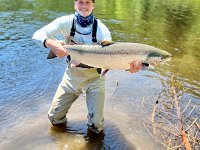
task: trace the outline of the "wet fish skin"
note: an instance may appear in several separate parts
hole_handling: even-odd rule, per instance
[[[148,45],[137,43],[117,42],[119,43],[114,43],[107,46],[97,45],[64,45],[64,49],[65,47],[69,52],[73,59],[90,66],[107,69],[113,69],[126,70],[130,67],[129,63],[133,61],[139,61],[144,64],[151,66],[153,66],[160,62],[166,61],[168,58],[172,57],[172,55],[166,51],[162,50],[159,49]]]
[[[154,66],[159,63],[167,60],[172,57],[172,55],[166,51],[144,44],[137,43],[119,42],[112,42],[114,43],[104,46],[106,45],[64,45],[63,47],[67,49],[71,57],[75,60],[87,65],[99,68],[108,69],[126,70],[130,69],[130,62],[134,61],[138,61],[142,63],[144,67],[153,66]]]

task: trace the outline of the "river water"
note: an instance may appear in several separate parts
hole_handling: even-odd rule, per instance
[[[87,112],[85,102],[85,95],[82,95],[73,105],[68,114],[68,120],[67,129],[63,129],[52,127],[47,118],[47,112],[56,89],[61,79],[65,69],[65,59],[46,60],[48,50],[37,46],[31,39],[34,32],[38,29],[60,16],[73,13],[74,11],[73,1],[65,0],[59,0],[55,1],[51,0],[0,0],[0,109],[0,149],[4,150],[15,149],[84,149],[126,149],[151,150],[161,149],[161,145],[155,142],[147,132],[143,125],[143,121],[145,116],[141,103],[145,99],[154,103],[156,95],[166,88],[167,81],[172,75],[176,74],[182,85],[186,90],[184,100],[191,100],[193,104],[199,107],[200,101],[200,52],[199,48],[200,34],[200,0],[176,0],[172,1],[148,0],[134,0],[130,1],[118,0],[105,0],[97,1],[94,13],[96,17],[100,19],[107,25],[111,32],[114,41],[136,42],[151,45],[167,51],[174,55],[172,61],[164,65],[156,67],[154,70],[147,70],[132,74],[128,72],[115,70],[109,71],[106,77],[105,123],[104,133],[96,137],[87,134],[86,123],[87,125]]]

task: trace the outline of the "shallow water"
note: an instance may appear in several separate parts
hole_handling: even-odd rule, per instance
[[[155,96],[166,88],[167,81],[175,72],[183,85],[187,90],[184,97],[185,102],[189,99],[199,107],[200,101],[200,70],[199,66],[200,60],[199,42],[200,32],[200,22],[199,15],[200,1],[196,0],[188,1],[187,0],[170,2],[166,1],[154,1],[150,0],[146,1],[141,0],[137,1],[117,1],[101,0],[96,3],[95,15],[103,21],[108,26],[112,33],[113,40],[117,41],[136,42],[148,44],[169,51],[174,56],[171,62],[152,70],[143,71],[133,74],[123,71],[109,71],[106,77],[105,125],[104,133],[97,137],[87,134],[86,123],[87,125],[87,113],[84,94],[73,105],[68,115],[68,120],[67,129],[61,129],[52,127],[48,121],[47,116],[47,112],[56,89],[65,69],[65,63],[63,59],[46,60],[48,50],[37,46],[31,39],[34,32],[38,29],[59,16],[67,14],[73,13],[73,1],[66,1],[62,0],[54,1],[20,0],[12,1],[0,0],[0,92],[0,149],[98,149],[102,148],[109,149],[160,149],[160,145],[153,140],[148,134],[143,125],[143,121],[145,114],[141,105],[144,98],[155,103]]]

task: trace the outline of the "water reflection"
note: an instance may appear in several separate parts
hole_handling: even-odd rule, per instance
[[[80,121],[70,121],[69,125],[66,130],[57,131],[52,128],[49,129],[49,134],[45,135],[45,131],[48,129],[46,113],[51,102],[52,97],[64,71],[65,65],[64,60],[57,59],[50,61],[46,59],[48,51],[44,48],[40,48],[32,42],[31,38],[34,32],[49,22],[60,16],[74,12],[73,1],[60,0],[56,1],[52,0],[17,0],[13,1],[1,0],[0,7],[0,69],[0,130],[1,134],[0,141],[0,146],[6,143],[10,146],[10,144],[3,135],[12,137],[12,142],[14,147],[21,148],[21,145],[26,145],[30,149],[34,144],[25,140],[34,141],[34,137],[32,133],[27,132],[27,136],[23,136],[26,128],[35,123],[37,113],[39,120],[35,126],[30,130],[38,129],[43,136],[38,148],[42,149],[48,147],[51,142],[58,142],[62,148],[77,146],[77,143],[82,143],[82,147],[90,149],[95,146],[96,141],[97,147],[122,148],[133,149],[142,145],[146,144],[147,150],[150,143],[143,141],[149,141],[149,137],[143,131],[135,134],[137,130],[142,129],[142,124],[138,125],[139,119],[142,112],[139,105],[143,97],[152,97],[161,91],[165,87],[160,83],[164,83],[172,74],[176,73],[186,91],[185,99],[191,99],[193,103],[200,104],[200,69],[199,65],[200,61],[199,41],[200,33],[200,1],[193,0],[189,1],[185,0],[181,1],[176,0],[172,1],[138,0],[127,1],[119,0],[102,0],[96,2],[95,15],[99,18],[110,28],[114,41],[138,42],[148,44],[169,51],[174,57],[170,63],[159,67],[154,70],[143,72],[133,75],[120,71],[109,72],[107,80],[107,94],[114,94],[106,99],[106,106],[105,111],[106,117],[106,126],[103,134],[94,141],[92,136],[87,135],[86,124],[81,118],[79,113],[83,103],[72,109],[72,113],[77,113],[77,117]],[[26,141],[17,142],[16,135],[22,135],[18,138]],[[29,117],[31,121],[29,124],[23,125]],[[119,81],[119,85],[115,91],[116,84],[115,80]],[[45,119],[44,125],[43,130],[39,130]],[[52,139],[48,139],[51,134]],[[70,144],[65,146],[65,142]],[[71,141],[79,139],[74,142]]]
[[[98,150],[102,149],[106,150],[113,149],[119,150],[123,149],[130,150],[135,150],[136,148],[121,134],[119,129],[114,124],[107,121],[106,123],[105,130],[98,134],[96,134],[85,128],[85,122],[76,122],[67,124],[67,127],[63,125],[64,126],[51,126],[49,130],[49,134],[52,136],[54,143],[56,140],[59,144],[60,149],[81,149],[94,150],[94,149]]]
[[[175,7],[170,6],[166,7],[166,17],[165,15],[166,23],[166,28],[164,32],[164,33],[166,36],[166,40],[170,43],[169,48],[176,50],[177,51],[173,54],[176,55],[178,57],[183,57],[183,55],[187,54],[187,50],[184,50],[185,45],[184,44],[186,41],[187,43],[188,34],[190,34],[192,26],[192,25],[195,21],[196,18],[194,17],[192,13],[191,6],[187,5],[186,6],[181,4]]]

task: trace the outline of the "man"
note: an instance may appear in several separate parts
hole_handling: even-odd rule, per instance
[[[52,105],[48,113],[49,119],[53,125],[59,125],[67,122],[66,114],[74,101],[78,98],[81,93],[86,93],[86,100],[88,112],[88,127],[92,132],[98,133],[103,130],[104,119],[103,114],[104,103],[105,95],[105,78],[100,76],[100,69],[89,66],[76,61],[71,58],[67,50],[62,47],[63,43],[53,38],[56,34],[61,34],[64,38],[65,43],[72,44],[89,44],[100,43],[103,41],[112,41],[111,35],[107,27],[98,19],[93,16],[93,10],[95,6],[95,0],[75,0],[75,8],[76,12],[72,15],[60,17],[55,20],[41,29],[35,32],[33,39],[40,45],[50,49],[57,57],[61,58],[67,55],[67,67],[65,73],[53,99]],[[139,64],[134,66],[134,63],[131,63],[131,72],[137,72],[141,68]]]

